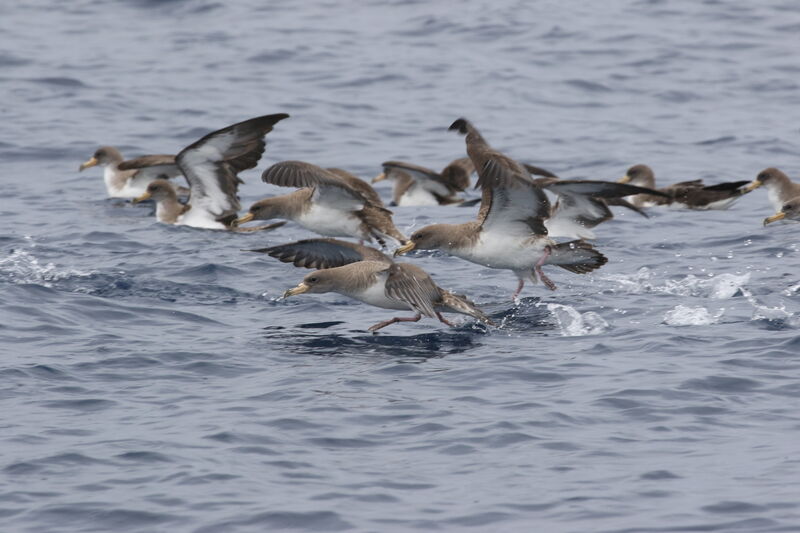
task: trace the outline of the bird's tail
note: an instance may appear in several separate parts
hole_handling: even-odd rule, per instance
[[[468,315],[490,326],[497,326],[487,315],[465,296],[441,289],[440,290],[442,301],[442,306],[448,308],[454,312]]]
[[[590,272],[604,265],[609,260],[603,254],[598,251],[590,244],[582,240],[577,240],[551,245],[550,255],[545,262],[545,264],[553,264],[572,272],[581,274]]]

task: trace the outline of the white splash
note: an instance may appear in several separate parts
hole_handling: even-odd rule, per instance
[[[563,336],[575,336],[596,335],[604,332],[608,329],[609,325],[601,316],[594,312],[590,311],[582,314],[574,308],[567,305],[548,303],[546,306],[548,310],[555,318]]]
[[[720,309],[718,313],[712,315],[710,311],[703,307],[691,307],[682,305],[678,305],[665,313],[663,321],[665,324],[673,326],[692,326],[716,324],[724,313],[724,309]]]
[[[15,284],[22,284],[33,283],[42,285],[46,287],[52,287],[53,282],[73,277],[90,277],[94,272],[84,272],[66,269],[59,269],[53,262],[42,265],[36,257],[24,250],[15,250],[8,256],[0,259],[0,278]]]
[[[682,296],[705,297],[715,299],[729,299],[740,293],[744,285],[750,281],[750,273],[738,274],[722,274],[705,278],[698,277],[692,274],[677,280],[665,280],[661,285],[654,279],[656,275],[650,268],[642,267],[632,276],[614,275],[605,278],[618,284],[622,290],[631,294],[652,293],[658,293]]]
[[[786,306],[783,303],[775,307],[770,307],[760,302],[750,291],[745,289],[743,293],[745,297],[754,309],[751,320],[782,320],[787,321],[793,325],[797,325],[800,321],[793,313],[786,310]]]

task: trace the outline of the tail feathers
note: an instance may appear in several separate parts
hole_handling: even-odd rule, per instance
[[[408,238],[399,231],[394,224],[392,219],[391,212],[385,209],[368,205],[356,213],[362,221],[362,226],[365,230],[365,233],[376,239],[382,246],[385,245],[384,237],[389,237],[402,244],[408,243]]]
[[[464,296],[446,290],[440,289],[441,298],[443,307],[449,308],[451,311],[456,312],[470,316],[490,326],[496,326],[496,324],[481,310],[471,301]]]
[[[581,274],[590,272],[598,268],[607,263],[608,259],[590,244],[581,240],[576,240],[557,244],[551,247],[551,256],[547,259],[546,264],[553,264],[572,272]]]

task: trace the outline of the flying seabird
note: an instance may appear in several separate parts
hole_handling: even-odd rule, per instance
[[[411,237],[411,242],[397,249],[395,254],[402,254],[414,249],[440,249],[458,257],[491,268],[512,270],[520,280],[513,297],[517,298],[527,277],[535,282],[538,276],[548,288],[555,289],[555,284],[542,272],[541,267],[546,264],[554,264],[575,273],[587,273],[607,263],[607,258],[586,242],[580,241],[557,243],[548,237],[546,221],[552,215],[550,203],[544,191],[549,190],[564,198],[572,196],[576,198],[626,194],[616,183],[581,180],[559,180],[555,178],[533,179],[526,168],[518,162],[491,148],[474,126],[464,119],[458,119],[449,128],[466,135],[467,151],[478,172],[477,186],[482,189],[482,201],[477,220],[461,224],[435,224],[416,231]]]
[[[169,179],[181,175],[181,171],[176,164],[174,155],[149,155],[126,161],[117,148],[110,146],[104,146],[97,149],[91,158],[79,166],[79,172],[98,165],[104,167],[104,180],[109,198],[134,198],[144,193],[148,184],[156,179]]]
[[[264,137],[281,120],[288,118],[288,114],[273,114],[247,120],[210,133],[182,150],[175,158],[176,165],[190,184],[190,194],[188,202],[185,206],[178,203],[177,196],[171,184],[164,180],[157,180],[148,185],[147,190],[135,202],[152,198],[157,202],[156,215],[160,222],[211,229],[231,229],[240,207],[237,191],[240,181],[236,174],[241,171],[255,167],[263,154],[266,144]],[[270,225],[256,229],[270,229],[278,226]]]
[[[424,316],[437,319],[450,326],[454,325],[440,314],[446,312],[465,314],[489,325],[494,325],[490,318],[465,297],[438,287],[427,273],[415,265],[407,263],[396,263],[378,250],[354,243],[332,239],[311,239],[252,251],[266,253],[282,261],[299,267],[319,269],[306,275],[299,285],[286,291],[284,297],[307,293],[335,292],[377,307],[398,310],[410,310],[416,313],[414,317],[397,317],[377,323],[368,329],[373,332],[397,322],[417,322]]]
[[[619,183],[627,183],[657,190],[666,196],[655,196],[651,194],[639,194],[627,199],[638,208],[660,205],[668,205],[697,210],[721,210],[729,208],[738,198],[751,190],[743,187],[749,182],[745,181],[728,182],[707,186],[700,180],[687,181],[674,184],[664,188],[655,189],[655,178],[652,170],[648,165],[638,164],[629,168],[625,176],[619,180]]]
[[[469,158],[460,158],[451,162],[440,172],[436,172],[431,169],[409,163],[397,161],[387,161],[382,164],[383,172],[371,180],[373,184],[387,179],[394,180],[393,195],[393,205],[404,206],[449,205],[463,202],[463,198],[459,198],[456,194],[465,190],[470,185],[470,176],[474,170],[474,166]]]
[[[800,196],[800,184],[792,182],[786,174],[777,168],[771,167],[760,172],[754,181],[750,182],[745,189],[748,192],[756,189],[762,186],[766,187],[769,200],[776,211],[781,211],[783,206],[792,199]]]
[[[374,239],[384,246],[384,238],[389,237],[401,243],[406,243],[407,239],[395,226],[392,220],[392,212],[385,208],[374,190],[369,184],[340,169],[325,169],[309,163],[298,161],[283,161],[265,170],[261,177],[264,182],[283,187],[297,187],[297,191],[284,195],[264,199],[252,204],[247,214],[235,221],[236,226],[253,220],[288,219],[296,222],[305,228],[324,236],[337,237],[351,237],[366,241]]]

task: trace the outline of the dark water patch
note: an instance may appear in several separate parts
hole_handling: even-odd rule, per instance
[[[671,472],[667,470],[655,470],[644,473],[640,477],[641,479],[648,480],[655,480],[659,481],[663,480],[680,479],[681,476],[676,475]]]
[[[116,455],[116,458],[125,461],[145,464],[158,463],[170,463],[174,461],[166,455],[157,452],[147,451],[132,451]]]
[[[125,531],[133,529],[149,528],[184,522],[183,518],[174,514],[158,513],[143,510],[123,509],[107,509],[92,503],[77,503],[69,505],[57,505],[45,507],[32,513],[33,521],[63,530],[70,529],[74,531],[78,528],[89,531],[111,530],[116,531]]]
[[[72,410],[80,412],[89,413],[105,410],[113,407],[118,403],[114,401],[95,398],[93,399],[69,400],[47,401],[41,403],[42,406],[51,408]]]
[[[66,77],[45,77],[43,78],[33,78],[28,80],[39,84],[52,86],[70,88],[84,88],[88,86],[85,83],[78,79]]]
[[[221,531],[237,532],[242,531],[252,531],[254,527],[261,530],[274,531],[341,531],[353,529],[353,525],[341,518],[339,514],[332,511],[320,511],[298,512],[282,511],[284,512],[266,512],[234,519],[227,520],[197,529],[194,533],[215,533]]]

